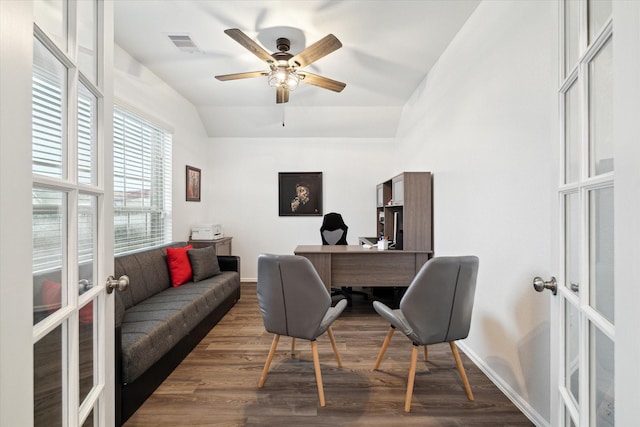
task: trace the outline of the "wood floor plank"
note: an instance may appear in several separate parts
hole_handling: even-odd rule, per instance
[[[125,427],[302,426],[306,427],[341,426],[447,426],[529,426],[533,425],[464,354],[460,355],[476,400],[468,400],[448,344],[429,346],[429,362],[418,359],[411,410],[407,415],[403,409],[412,343],[400,334],[395,334],[378,370],[372,370],[389,325],[371,308],[371,300],[357,299],[334,324],[333,330],[344,368],[339,369],[328,336],[318,337],[318,348],[327,406],[319,407],[311,349],[308,342],[298,339],[293,357],[290,338],[282,336],[263,389],[258,389],[257,385],[273,336],[264,330],[257,302],[255,283],[243,283],[241,299],[128,421]]]

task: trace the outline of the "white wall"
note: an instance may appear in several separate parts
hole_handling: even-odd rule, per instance
[[[202,169],[202,181],[210,180],[209,170],[208,141],[204,127],[194,106],[149,70],[134,59],[116,44],[114,54],[114,67],[115,79],[114,84],[115,102],[127,107],[164,128],[173,132],[173,189],[172,193],[173,227],[173,241],[188,241],[191,225],[205,223],[209,220],[209,212],[212,201],[211,187],[203,184],[201,194],[201,202],[186,202],[185,188],[186,164]]]
[[[553,273],[550,238],[556,217],[551,195],[555,181],[551,175],[557,160],[557,96],[557,6],[556,2],[524,1],[512,2],[491,1],[481,3],[405,108],[399,138],[398,168],[430,170],[434,173],[434,245],[436,255],[474,254],[480,257],[479,278],[471,332],[463,347],[538,423],[549,422],[549,296],[535,293],[531,284],[534,276],[548,277]]]
[[[242,280],[253,281],[257,276],[257,258],[260,253],[292,253],[298,244],[321,244],[319,231],[322,221],[322,216],[290,217],[278,216],[278,172],[323,172],[323,212],[339,211],[348,226],[348,243],[357,245],[359,236],[375,235],[376,214],[375,185],[393,177],[390,163],[393,153],[392,139],[326,138],[296,138],[268,139],[212,138],[210,142],[211,180],[203,184],[213,188],[211,221],[222,224],[226,235],[233,236],[233,253],[241,257]]]

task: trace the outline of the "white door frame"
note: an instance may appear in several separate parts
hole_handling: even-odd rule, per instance
[[[31,168],[31,65],[33,61],[33,7],[31,2],[15,1],[0,1],[0,127],[0,343],[0,426],[30,426],[33,421],[33,348],[32,336],[33,310],[31,262],[31,183],[32,179]]]
[[[614,38],[614,126],[616,182],[614,207],[615,235],[615,273],[616,285],[615,304],[616,332],[615,365],[616,424],[622,426],[636,425],[640,416],[640,407],[638,403],[640,376],[638,365],[640,358],[640,343],[638,325],[640,325],[640,253],[640,1],[613,1]]]

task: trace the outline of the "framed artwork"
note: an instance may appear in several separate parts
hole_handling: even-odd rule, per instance
[[[186,201],[194,201],[201,202],[201,170],[197,168],[187,165],[186,168]]]
[[[322,172],[279,172],[279,216],[320,216],[323,214],[322,205],[323,196],[322,191]]]

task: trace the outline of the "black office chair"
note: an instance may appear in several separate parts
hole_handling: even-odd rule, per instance
[[[322,225],[320,229],[321,237],[323,245],[347,245],[347,235],[348,227],[339,213],[333,212],[325,214]],[[348,306],[352,306],[352,295],[355,294],[364,296],[366,300],[368,296],[367,292],[355,291],[350,287],[344,287],[340,288],[332,288],[331,296],[341,295],[346,298]]]

